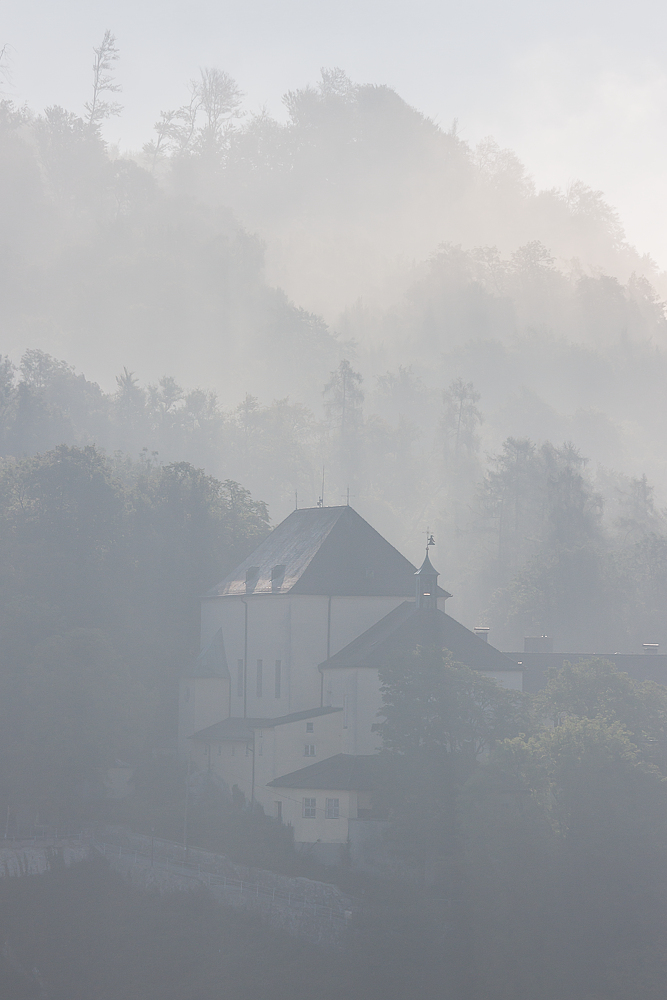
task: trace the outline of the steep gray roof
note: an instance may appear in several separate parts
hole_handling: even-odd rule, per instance
[[[209,597],[233,595],[283,593],[334,596],[414,596],[416,568],[350,506],[296,509],[259,545],[257,549],[224,580],[205,595]],[[450,597],[446,591],[439,589],[439,597]]]
[[[216,742],[252,740],[254,729],[268,729],[291,723],[314,718],[342,711],[340,707],[326,707],[292,713],[284,716],[271,718],[242,718],[234,717],[223,720],[193,734],[190,739],[200,742]]]
[[[267,787],[306,789],[367,791],[373,789],[375,772],[378,759],[377,755],[350,755],[341,753],[278,778],[268,783]]]
[[[517,663],[443,612],[435,609],[416,609],[414,602],[404,602],[341,650],[319,665],[321,670],[354,667],[380,667],[397,656],[410,653],[418,646],[437,646],[451,652],[454,661],[462,663],[474,669],[489,671],[504,671],[521,669]]]

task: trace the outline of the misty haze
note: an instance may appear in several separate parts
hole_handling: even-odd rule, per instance
[[[258,97],[280,65],[277,47],[262,70],[272,14],[254,28],[230,10],[236,56],[187,68],[213,13],[193,8],[182,60],[163,68],[183,11],[146,43],[146,26],[119,5],[124,37],[99,3],[102,25],[80,43],[85,72],[76,77],[66,59],[89,22],[73,23],[58,64],[46,41],[47,13],[29,57],[30,26],[17,7],[0,34],[0,988],[7,1000],[254,1000],[260,997],[371,1000],[663,1000],[667,987],[667,293],[662,244],[639,245],[594,174],[553,184],[536,148],[561,114],[526,36],[525,58],[545,105],[521,143],[538,165],[454,115],[446,122],[382,79],[293,60],[285,90]],[[639,232],[652,237],[645,185],[633,184],[634,150],[609,175]],[[327,17],[302,24],[297,3],[275,35],[328,54]],[[356,48],[349,61],[375,67],[390,28],[372,36],[362,4]],[[406,25],[403,81],[420,76],[411,47],[422,37],[427,68],[435,57],[416,21]],[[651,32],[627,31],[628,75]],[[574,164],[584,154],[573,138],[557,162]],[[655,182],[655,219],[667,211],[662,180]],[[137,39],[146,44],[144,83],[138,85]],[[495,54],[499,93],[515,100]],[[75,78],[79,97],[60,106]]]

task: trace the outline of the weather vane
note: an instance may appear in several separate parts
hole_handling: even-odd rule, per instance
[[[426,545],[427,549],[430,547],[435,546],[435,542],[434,535],[430,532],[430,528],[426,528],[427,545]]]

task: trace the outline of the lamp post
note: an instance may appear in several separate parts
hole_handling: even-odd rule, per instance
[[[188,752],[188,765],[187,776],[185,780],[186,784],[185,804],[184,815],[184,826],[183,837],[185,858],[187,858],[188,844],[188,818],[189,796],[189,784],[191,761],[190,752]]]
[[[255,798],[255,759],[256,737],[256,732],[254,728],[253,729],[252,750],[251,748],[252,756],[252,765],[251,788],[251,812],[253,811]]]

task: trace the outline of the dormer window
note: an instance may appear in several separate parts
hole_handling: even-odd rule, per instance
[[[271,580],[272,590],[275,591],[279,590],[282,586],[286,568],[285,564],[280,564],[272,567],[271,574]]]
[[[259,577],[260,568],[257,566],[251,566],[246,571],[246,577],[245,584],[247,593],[253,591],[257,584]]]

